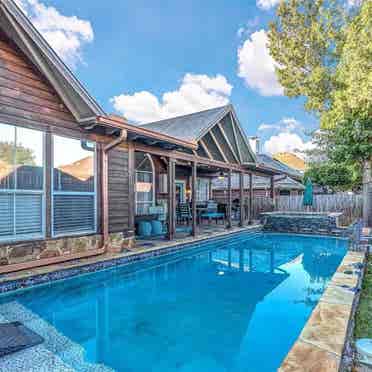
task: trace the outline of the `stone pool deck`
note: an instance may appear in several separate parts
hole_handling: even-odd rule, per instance
[[[83,273],[95,271],[115,266],[115,264],[124,264],[147,258],[153,257],[165,253],[171,253],[172,249],[177,250],[178,246],[200,242],[209,239],[227,236],[238,232],[255,231],[261,230],[262,226],[260,224],[240,227],[235,226],[228,230],[206,232],[195,237],[190,236],[175,239],[171,241],[157,240],[152,240],[150,246],[148,241],[138,241],[133,249],[124,251],[120,253],[107,253],[91,257],[73,260],[51,265],[39,267],[28,270],[23,270],[11,273],[0,274],[0,294],[10,291],[48,282],[54,280],[63,279]]]
[[[359,291],[363,275],[366,258],[366,252],[360,252],[348,251],[342,262],[333,276],[321,298],[307,322],[299,337],[287,355],[279,370],[281,372],[304,371],[313,372],[320,372],[324,371],[329,372],[345,370],[348,359],[347,353],[348,343],[353,323],[353,318],[359,296]]]

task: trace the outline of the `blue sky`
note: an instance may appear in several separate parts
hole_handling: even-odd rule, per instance
[[[273,72],[273,62],[268,55],[265,40],[268,22],[275,17],[275,5],[279,0],[196,0],[182,1],[108,0],[104,1],[68,0],[18,0],[35,25],[52,45],[108,113],[117,112],[136,122],[145,122],[216,106],[229,102],[233,103],[245,131],[249,136],[260,135],[263,150],[270,152],[308,148],[310,139],[304,133],[317,128],[317,118],[304,112],[301,99],[289,99],[283,95]]]

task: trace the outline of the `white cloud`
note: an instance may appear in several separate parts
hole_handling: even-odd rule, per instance
[[[238,50],[238,76],[244,79],[245,83],[250,87],[257,90],[261,95],[266,96],[283,95],[283,89],[278,82],[275,72],[275,68],[277,65],[269,53],[268,46],[267,48],[268,39],[265,30],[261,30],[251,34],[250,38],[248,38]]]
[[[232,87],[224,76],[220,75],[213,77],[206,75],[196,75],[188,73],[184,77],[178,90],[167,92],[163,94],[161,100],[153,94],[147,91],[137,92],[131,95],[123,94],[113,97],[110,101],[116,110],[122,114],[129,120],[139,123],[144,123],[159,120],[170,117],[176,116],[225,105],[229,102],[229,96],[231,95]]]
[[[281,0],[256,0],[256,4],[260,9],[267,10],[272,9],[270,8],[274,7],[279,4]]]
[[[297,131],[302,132],[304,128],[304,126],[299,121],[294,118],[287,117],[283,117],[279,122],[273,124],[269,124],[263,123],[258,127],[258,131],[275,131],[290,132]]]
[[[257,16],[255,16],[255,17],[247,21],[246,24],[238,29],[237,34],[238,38],[241,38],[251,33],[256,29],[260,22],[260,18]]]
[[[83,62],[82,49],[84,45],[93,41],[94,35],[92,27],[90,22],[85,20],[80,19],[75,16],[67,16],[63,15],[55,8],[51,6],[47,6],[37,0],[17,0],[17,3],[27,15],[35,26],[57,53],[67,64],[73,68],[79,63]]]
[[[279,122],[272,124],[261,124],[258,129],[261,132],[268,132],[272,135],[265,141],[263,147],[264,152],[271,154],[275,154],[279,152],[302,152],[310,149],[314,147],[314,145],[311,140],[306,141],[304,133],[304,128],[303,124],[294,118],[282,118]]]
[[[266,152],[273,155],[279,152],[302,152],[306,150],[312,149],[315,145],[310,141],[304,141],[299,135],[294,133],[282,132],[277,135],[273,136],[268,140],[264,143],[264,152]]]

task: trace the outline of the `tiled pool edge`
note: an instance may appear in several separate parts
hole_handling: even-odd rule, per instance
[[[5,293],[51,282],[70,278],[78,275],[90,273],[115,267],[176,252],[186,248],[191,249],[197,247],[200,242],[217,240],[237,234],[245,232],[249,232],[254,233],[262,230],[262,225],[253,225],[215,233],[212,235],[204,235],[193,238],[185,238],[178,241],[169,242],[162,245],[145,249],[108,256],[97,256],[90,259],[85,259],[67,262],[63,264],[51,265],[51,267],[44,267],[34,270],[11,274],[6,274],[0,275],[0,295]],[[96,261],[94,262],[86,262],[88,261]]]
[[[346,367],[350,360],[348,351],[349,345],[348,341],[353,330],[353,318],[358,303],[360,288],[365,269],[366,253],[362,252],[348,251],[328,285],[297,340],[292,347],[279,369],[280,372],[304,371],[342,371],[347,369]]]

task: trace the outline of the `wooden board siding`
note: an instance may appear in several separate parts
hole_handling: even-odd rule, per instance
[[[49,130],[53,133],[62,134],[82,134],[82,131],[75,119],[66,107],[56,92],[50,84],[17,47],[13,42],[9,40],[2,30],[0,30],[0,122],[13,125],[20,125],[34,129]]]
[[[108,183],[109,205],[109,233],[118,232],[123,232],[129,228],[129,187],[128,164],[128,151],[115,149],[114,149],[109,152],[108,159]]]

